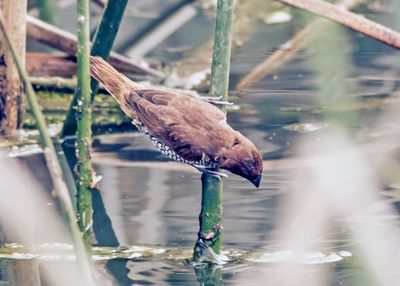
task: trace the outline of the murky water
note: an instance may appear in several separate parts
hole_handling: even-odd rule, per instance
[[[168,161],[154,150],[149,140],[130,127],[122,132],[98,135],[94,141],[93,160],[97,171],[103,177],[98,191],[93,192],[94,212],[94,228],[98,249],[96,253],[96,272],[98,285],[283,285],[271,278],[281,263],[300,265],[302,271],[287,273],[291,285],[319,285],[307,283],[317,273],[327,274],[327,285],[375,285],[367,275],[348,225],[340,221],[322,235],[322,243],[317,251],[301,252],[283,247],[275,234],[282,223],[280,216],[282,202],[292,191],[290,186],[294,173],[302,172],[304,168],[296,158],[296,145],[306,134],[318,141],[328,127],[322,120],[315,82],[309,63],[310,54],[302,52],[295,60],[273,76],[269,76],[246,92],[232,92],[232,100],[236,105],[229,113],[229,122],[253,141],[259,148],[265,160],[265,168],[260,189],[256,190],[246,181],[234,175],[224,180],[223,217],[223,246],[231,260],[227,265],[192,268],[187,262],[197,236],[201,196],[200,173],[188,166]],[[364,99],[367,104],[353,109],[360,111],[361,123],[354,126],[354,133],[367,134],[369,127],[386,106],[386,100],[398,88],[398,56],[395,50],[346,30],[350,40],[349,49],[343,52],[351,57],[353,71],[349,80],[354,86],[353,95]],[[72,267],[74,259],[64,236],[56,238],[59,245],[50,244],[59,252],[57,256],[45,247],[46,238],[33,230],[33,241],[38,246],[37,253],[10,245],[0,250],[0,280],[9,281],[11,285],[46,285],[46,279],[39,275],[43,265]],[[232,62],[231,90],[241,77],[293,34],[294,23],[268,26],[262,25],[253,31],[248,42],[236,49]],[[212,26],[205,14],[200,14],[149,55],[167,63],[181,58],[183,54],[169,57],[168,48],[189,44],[196,45],[198,40],[191,38],[191,28],[200,26],[205,30],[200,34],[205,37]],[[22,161],[28,166],[45,189],[50,190],[50,183],[40,154],[24,156]],[[378,13],[370,16],[382,23],[395,28],[395,18],[393,14]],[[50,196],[46,207],[55,208]],[[126,42],[124,36],[118,49],[122,49]],[[398,217],[387,217],[388,221],[398,220]],[[71,279],[72,286],[80,283]],[[308,204],[305,200],[297,204]],[[398,205],[396,198],[391,201]]]

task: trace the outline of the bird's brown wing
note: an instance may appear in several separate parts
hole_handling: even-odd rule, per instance
[[[185,159],[195,161],[213,159],[217,156],[219,150],[228,146],[233,139],[226,121],[225,115],[216,107],[209,103],[192,97],[163,91],[151,90],[137,90],[128,101],[136,111],[139,118],[146,127],[149,132],[161,140],[179,155]]]

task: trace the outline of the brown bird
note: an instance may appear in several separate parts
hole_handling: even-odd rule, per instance
[[[176,161],[189,164],[203,172],[219,176],[225,176],[215,170],[221,168],[243,177],[259,188],[263,165],[262,157],[253,143],[239,132],[228,125],[225,114],[218,108],[208,101],[186,95],[160,90],[143,88],[117,71],[100,57],[91,57],[91,75],[97,80],[104,85],[107,90],[117,101],[125,113],[133,119],[132,123],[136,125],[139,130],[149,136],[156,148],[163,154]]]

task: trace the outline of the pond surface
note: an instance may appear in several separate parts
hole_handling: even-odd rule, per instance
[[[257,190],[248,182],[234,175],[224,180],[223,209],[223,247],[232,261],[225,266],[203,266],[194,268],[187,262],[197,237],[201,197],[201,174],[189,166],[169,161],[153,149],[151,142],[132,127],[125,128],[123,132],[112,132],[95,136],[93,158],[95,170],[103,177],[98,190],[93,193],[94,211],[94,228],[97,244],[96,277],[98,285],[353,285],[376,285],[369,275],[356,241],[352,237],[352,226],[340,220],[321,234],[319,248],[302,252],[281,243],[278,233],[284,222],[282,204],[293,191],[292,182],[295,174],[300,174],[306,169],[297,159],[297,143],[307,136],[317,143],[330,127],[324,120],[314,76],[310,63],[310,53],[302,52],[289,65],[243,92],[235,92],[234,87],[238,81],[275,49],[294,34],[295,23],[289,23],[270,25],[261,24],[250,34],[250,38],[236,50],[233,56],[231,70],[232,100],[235,104],[227,116],[230,124],[251,139],[263,154],[265,165],[261,187]],[[353,133],[368,137],[370,127],[392,101],[399,83],[398,52],[384,45],[346,30],[349,41],[347,50],[341,52],[351,60],[352,71],[348,80],[353,85],[352,94],[362,101],[364,105],[355,105],[350,112],[358,112],[360,120],[351,127]],[[0,278],[8,285],[47,285],[46,280],[38,274],[45,266],[71,268],[74,264],[72,255],[62,252],[59,257],[39,255],[27,250],[9,251],[17,246],[9,245],[0,251]],[[197,16],[148,55],[169,64],[182,58],[184,54],[171,56],[166,50],[184,45],[197,46],[199,40],[192,32],[193,27],[201,27],[201,35],[205,41],[213,22],[201,11]],[[41,154],[25,156],[20,159],[33,173],[45,190],[50,190],[50,183]],[[396,29],[396,16],[392,13],[376,12],[367,16]],[[286,272],[287,281],[274,280],[281,263],[295,264],[301,271]],[[382,200],[389,201],[392,206],[400,206],[399,200],[383,191],[387,185],[382,184],[378,190]],[[57,250],[68,247],[67,238],[61,236],[52,242]],[[32,242],[38,245],[48,242],[45,236],[34,232]],[[383,218],[383,223],[398,222],[397,216]],[[315,273],[326,275],[322,282],[316,282]],[[118,49],[123,50],[127,40],[123,36]],[[308,204],[306,198],[297,202],[300,207]],[[74,278],[69,277],[71,285],[80,285]],[[47,204],[53,205],[52,199],[48,197]],[[397,281],[385,285],[398,285]],[[141,249],[131,250],[132,245]],[[149,247],[145,251],[139,247]]]

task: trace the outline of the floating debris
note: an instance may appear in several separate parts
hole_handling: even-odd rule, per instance
[[[73,247],[71,244],[59,243],[48,243],[36,245],[29,245],[25,246],[17,243],[8,243],[0,246],[0,258],[7,259],[28,260],[32,259],[45,260],[76,260],[76,257],[73,251]],[[108,247],[94,247],[93,252],[92,259],[96,261],[110,260],[118,258],[131,259],[159,255],[167,252],[167,249],[159,247],[141,246],[127,246],[125,247],[114,248]]]
[[[234,264],[238,261],[245,262],[270,263],[276,263],[289,262],[303,264],[321,264],[337,262],[347,258],[352,257],[352,253],[344,250],[336,252],[325,253],[319,252],[298,252],[289,250],[279,251],[274,251],[261,253],[238,250],[239,249],[224,249],[220,255],[211,254],[211,260],[220,265],[227,264]],[[157,256],[162,260],[177,261],[189,261],[190,265],[195,266],[203,263],[193,264],[191,260],[193,249],[189,248],[173,248],[153,246],[145,246],[136,245],[132,246],[106,247],[93,247],[93,252],[92,259],[95,261],[106,261],[119,258],[135,260],[134,259]],[[50,261],[48,260],[76,260],[72,245],[65,243],[49,243],[29,245],[24,245],[16,243],[8,243],[0,246],[0,259],[30,260],[33,259]]]
[[[286,23],[291,21],[292,20],[292,16],[288,13],[284,11],[278,11],[274,13],[273,13],[263,20],[267,24],[273,24]]]
[[[267,252],[258,257],[251,258],[250,261],[262,263],[279,263],[286,262],[304,264],[321,264],[337,262],[353,255],[349,251],[332,252],[328,254],[325,254],[321,252],[299,252],[288,250],[284,250],[286,251]]]
[[[176,72],[172,72],[165,82],[166,86],[173,87],[179,87],[185,89],[194,89],[198,88],[204,84],[209,78],[212,71],[208,68],[197,71],[196,71],[189,75],[185,77],[183,77],[179,76]]]
[[[22,157],[28,156],[36,154],[43,153],[43,150],[39,144],[29,144],[31,145],[14,146],[12,147],[10,152],[8,153],[7,157],[11,158]]]

